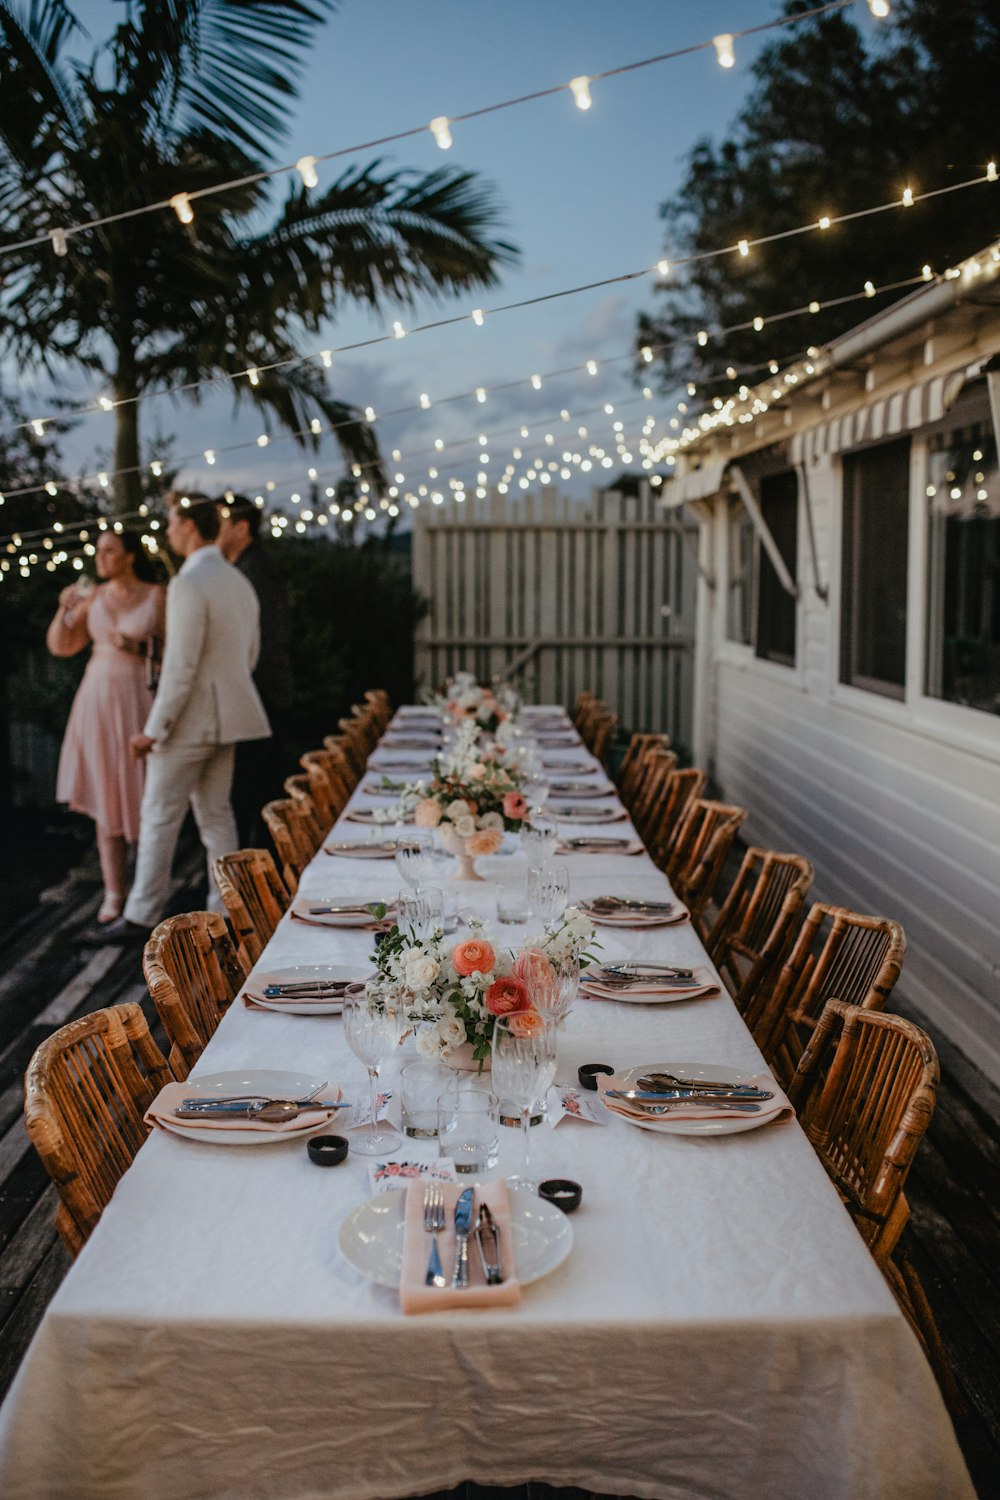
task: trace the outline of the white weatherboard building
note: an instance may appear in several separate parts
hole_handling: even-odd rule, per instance
[[[997,464],[1000,375],[985,368],[1000,351],[1000,249],[997,244],[701,421],[676,447],[677,474],[663,487],[664,505],[687,504],[700,523],[693,732],[695,761],[713,771],[727,799],[748,807],[747,839],[768,847],[805,853],[816,865],[815,897],[901,920],[909,942],[899,992],[934,1034],[951,1040],[993,1080],[1000,1083],[1000,477]]]

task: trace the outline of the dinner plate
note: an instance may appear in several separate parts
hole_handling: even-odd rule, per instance
[[[595,924],[610,927],[620,927],[632,929],[680,924],[689,920],[689,912],[680,903],[676,903],[669,912],[659,913],[643,913],[635,911],[627,911],[617,914],[594,910],[585,900],[581,899],[576,903],[581,911]]]
[[[221,1095],[256,1094],[274,1098],[303,1098],[312,1093],[324,1083],[324,1078],[286,1070],[246,1069],[199,1076],[190,1075],[185,1083],[191,1097],[202,1096],[209,1098]],[[292,1131],[232,1130],[207,1131],[178,1120],[163,1118],[157,1122],[170,1132],[202,1144],[228,1146],[259,1146],[300,1140],[320,1130],[331,1130],[330,1118]]]
[[[359,807],[352,809],[345,814],[345,820],[358,823],[386,827],[391,827],[401,823],[413,823],[413,811],[406,812],[401,818],[388,819],[384,818],[376,818],[376,811],[384,812],[389,809],[379,809]]]
[[[353,841],[333,842],[324,846],[324,852],[330,856],[367,859],[394,859],[398,842],[392,840],[385,842],[371,842]]]
[[[395,1289],[399,1286],[403,1247],[405,1192],[392,1192],[367,1201],[351,1212],[341,1225],[338,1238],[341,1252],[352,1267],[380,1285]],[[510,1193],[511,1220],[518,1280],[521,1285],[528,1285],[553,1271],[567,1258],[573,1243],[572,1225],[563,1211],[530,1193],[515,1191]]]
[[[592,982],[582,976],[580,988],[583,994],[589,998],[601,1001],[613,1001],[630,1004],[649,1005],[678,1002],[694,999],[708,998],[720,993],[719,988],[705,970],[706,977],[702,980],[690,981],[654,990],[626,989],[613,986],[605,989],[600,979],[595,977]]]
[[[550,779],[550,794],[556,797],[587,798],[608,798],[615,795],[615,789],[607,784],[595,784],[588,782],[572,780],[566,781],[555,779]]]
[[[278,1013],[316,1016],[342,1013],[344,996],[322,1000],[277,1000],[264,997],[265,986],[326,979],[362,983],[367,976],[359,972],[360,964],[342,965],[299,965],[263,973],[255,973],[240,993],[249,993],[255,1004]]]
[[[623,808],[615,806],[607,808],[593,807],[582,808],[571,805],[565,807],[557,806],[548,803],[545,807],[545,814],[560,822],[575,822],[585,824],[610,823],[625,820],[627,816]]]
[[[546,771],[569,776],[596,773],[599,768],[595,763],[584,760],[576,760],[566,761],[549,759],[543,756],[543,766]]]
[[[765,1113],[760,1116],[747,1114],[703,1119],[669,1117],[627,1118],[626,1123],[658,1133],[685,1135],[721,1135],[747,1132],[772,1122],[774,1115]],[[739,1070],[714,1063],[696,1063],[672,1060],[646,1064],[615,1073],[613,1083],[601,1085],[627,1090],[637,1087],[637,1080],[651,1073],[667,1071],[676,1076],[695,1080],[706,1079],[735,1084],[752,1082],[756,1076],[748,1069]]]
[[[321,897],[301,898],[292,903],[291,912],[311,923],[334,928],[348,928],[367,927],[377,919],[368,911],[357,911],[322,913],[313,913],[311,907],[344,904],[343,899]],[[387,909],[387,916],[391,917],[395,908],[395,900],[381,901],[376,895],[364,904],[373,906],[385,905]]]

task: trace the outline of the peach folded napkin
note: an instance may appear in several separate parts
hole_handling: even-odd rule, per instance
[[[404,1313],[411,1314],[461,1307],[499,1307],[517,1305],[522,1295],[516,1275],[509,1197],[505,1181],[499,1180],[476,1185],[473,1213],[473,1232],[479,1205],[485,1203],[492,1212],[499,1237],[504,1281],[497,1285],[486,1285],[473,1233],[469,1245],[470,1284],[466,1287],[453,1289],[450,1285],[455,1246],[454,1213],[459,1196],[468,1183],[442,1184],[445,1209],[445,1228],[437,1236],[438,1251],[448,1283],[443,1289],[426,1285],[426,1273],[431,1247],[431,1235],[423,1229],[424,1184],[416,1181],[407,1187],[404,1209],[404,1234],[400,1286],[400,1303]]]
[[[305,1110],[300,1114],[282,1122],[269,1122],[244,1118],[216,1117],[177,1119],[175,1112],[186,1098],[198,1096],[210,1099],[211,1095],[199,1096],[196,1081],[166,1084],[151,1103],[143,1118],[147,1124],[161,1127],[164,1121],[209,1132],[239,1129],[293,1135],[310,1131],[320,1124],[330,1122],[338,1112],[326,1109]],[[324,1097],[341,1099],[340,1087],[328,1088],[324,1088]]]
[[[660,913],[645,913],[638,911],[611,913],[593,909],[582,899],[578,904],[580,909],[595,925],[620,926],[628,928],[655,927],[680,924],[690,920],[690,915],[686,907],[679,902],[673,903],[669,911]]]
[[[626,988],[620,985],[603,983],[599,977],[581,977],[581,992],[592,998],[631,1001],[644,1001],[684,1000],[719,995],[720,989],[707,968],[694,969],[694,978],[691,982],[670,984],[651,978],[638,978]]]
[[[693,1120],[721,1118],[734,1119],[747,1117],[740,1111],[726,1108],[725,1102],[689,1103],[673,1105],[665,1114],[656,1116],[645,1110],[633,1107],[628,1100],[611,1099],[606,1096],[609,1089],[622,1089],[631,1086],[616,1075],[600,1075],[599,1096],[608,1110],[628,1120]],[[760,1112],[751,1116],[756,1125],[794,1117],[794,1110],[785,1093],[770,1075],[741,1076],[739,1081],[773,1093],[773,1099],[761,1102]]]
[[[360,980],[355,984],[324,994],[303,994],[269,997],[265,1004],[263,998],[248,991],[242,992],[242,1000],[245,1008],[269,1011],[284,1005],[299,1007],[312,1004],[325,1005],[341,1002],[350,995],[364,993],[365,981]]]

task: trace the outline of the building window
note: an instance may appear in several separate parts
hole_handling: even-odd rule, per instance
[[[906,619],[910,444],[906,438],[845,457],[843,472],[843,519],[841,680],[857,687],[900,699],[904,696],[906,664]]]
[[[996,443],[990,422],[982,422],[933,438],[928,461],[928,617],[926,689],[929,696],[964,705],[985,712],[1000,713],[1000,487]]]
[[[796,598],[784,588],[765,548],[758,542],[758,578],[755,652],[758,657],[794,667],[796,650]],[[794,583],[797,576],[798,479],[794,470],[787,470],[760,479],[760,510]]]
[[[726,631],[727,639],[745,645],[752,644],[752,632],[754,585],[755,535],[753,524],[741,501],[734,499],[729,502],[727,547],[728,551],[728,590]]]

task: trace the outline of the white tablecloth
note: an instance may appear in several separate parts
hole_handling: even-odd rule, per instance
[[[974,1494],[929,1367],[796,1122],[718,1138],[651,1135],[615,1118],[606,1127],[570,1121],[532,1130],[532,1169],[583,1183],[572,1254],[557,1271],[526,1289],[517,1309],[403,1317],[394,1294],[369,1282],[342,1259],[336,1238],[343,1218],[369,1195],[365,1159],[356,1154],[335,1171],[314,1168],[301,1142],[251,1150],[202,1145],[154,1132],[48,1310],[0,1416],[0,1494],[18,1500],[385,1500],[443,1489],[468,1478],[501,1485],[532,1479],[657,1500],[876,1500],[964,1500]],[[559,1081],[574,1081],[579,1064],[705,1060],[759,1071],[762,1059],[730,1000],[726,997],[653,1007],[579,1000],[560,1041]],[[253,1012],[234,1004],[198,1065],[199,1074],[250,1065],[300,1069],[342,1084],[347,1098],[364,1098],[363,1070],[345,1046],[340,1019]],[[306,927],[284,919],[260,965],[364,959],[371,935]],[[665,881],[645,856],[570,858],[573,893],[664,894]],[[399,886],[392,862],[353,862],[319,853],[303,878],[304,894],[394,896]],[[601,930],[606,954],[644,953],[692,964],[705,958],[690,925],[636,933]],[[493,916],[494,885],[458,886],[461,907]],[[521,854],[479,862],[496,880],[524,879]],[[519,1133],[504,1132],[500,1171],[519,1161]],[[407,1142],[407,1151],[433,1155],[430,1144]]]

